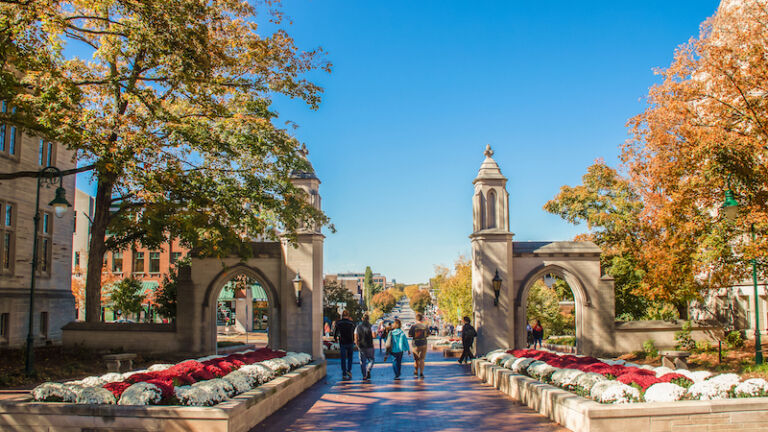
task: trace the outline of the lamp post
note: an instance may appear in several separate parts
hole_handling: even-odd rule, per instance
[[[753,257],[750,261],[752,265],[752,274],[754,294],[755,322],[755,328],[754,332],[755,338],[755,365],[763,364],[763,360],[759,322],[759,301],[757,275],[757,259]],[[731,221],[735,220],[738,214],[738,209],[739,205],[736,199],[733,191],[730,186],[730,180],[729,178],[728,188],[725,192],[725,199],[721,208],[726,218]],[[754,243],[756,237],[754,223],[751,223],[751,238]]]
[[[492,279],[492,283],[495,297],[494,300],[494,306],[498,306],[502,280],[500,277],[497,268],[494,278]]]
[[[34,309],[34,296],[38,258],[38,238],[37,233],[40,223],[40,217],[39,206],[41,185],[45,185],[48,188],[55,186],[58,180],[58,186],[55,192],[55,198],[48,204],[53,207],[56,217],[60,218],[64,215],[68,208],[72,206],[66,199],[66,191],[63,187],[63,177],[61,171],[57,168],[53,166],[47,166],[38,172],[37,179],[37,185],[35,207],[35,211],[33,219],[33,246],[31,266],[31,277],[29,303],[28,330],[27,338],[25,371],[27,375],[32,375],[34,371],[34,354],[33,349],[34,339],[33,335]]]
[[[303,282],[298,271],[296,276],[292,281],[296,296],[296,298],[297,306],[300,307],[302,302],[301,299],[301,293]]]

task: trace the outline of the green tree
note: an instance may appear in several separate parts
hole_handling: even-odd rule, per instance
[[[175,321],[177,310],[177,272],[173,270],[170,274],[165,276],[155,298],[156,311],[161,316],[167,318],[172,321]]]
[[[454,263],[454,270],[452,275],[448,268],[442,267],[437,267],[435,276],[430,281],[431,286],[437,291],[437,302],[439,311],[445,321],[456,323],[462,316],[471,316],[473,312],[472,304],[471,283],[471,260],[461,257]]]
[[[42,0],[31,2],[3,2],[0,8],[2,80],[3,99],[21,110],[0,114],[0,122],[14,124],[75,151],[79,161],[92,169],[97,186],[86,277],[86,320],[99,321],[102,261],[106,251],[122,249],[136,241],[153,248],[174,237],[203,254],[218,256],[250,252],[242,246],[243,235],[274,237],[279,232],[293,241],[300,226],[324,226],[328,220],[290,180],[291,173],[311,170],[298,143],[286,129],[276,126],[277,113],[271,108],[272,96],[283,95],[303,101],[314,109],[319,105],[321,88],[304,77],[308,71],[331,70],[320,49],[301,51],[288,34],[276,1],[106,0],[72,1]],[[259,25],[269,20],[270,30]],[[76,52],[85,57],[65,57]],[[70,45],[78,49],[64,51]]]
[[[362,317],[364,310],[362,306],[353,294],[348,290],[336,282],[330,282],[323,285],[323,315],[333,321],[340,318],[338,310],[340,304],[345,304],[344,309],[349,311],[353,321],[359,321]]]
[[[372,302],[374,284],[373,283],[373,273],[371,267],[367,266],[365,270],[364,281],[364,297],[366,305],[370,311],[371,309],[372,311],[371,300]]]
[[[142,303],[146,297],[142,293],[143,288],[140,280],[128,277],[114,284],[109,292],[110,302],[113,308],[120,311],[125,318],[130,314],[139,314],[142,310]]]
[[[552,335],[575,334],[575,317],[571,314],[564,315],[560,311],[559,300],[559,296],[556,289],[547,287],[541,279],[534,283],[529,292],[527,302],[527,318],[528,322],[533,322],[540,321],[545,331],[545,337]]]

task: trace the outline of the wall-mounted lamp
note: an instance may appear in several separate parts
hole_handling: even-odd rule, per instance
[[[501,290],[502,279],[500,277],[498,273],[498,269],[497,268],[494,278],[492,279],[492,283],[494,291],[495,296],[494,301],[494,306],[498,306],[500,292]]]
[[[299,275],[298,271],[296,276],[292,281],[296,296],[296,298],[297,306],[301,307],[301,292],[303,284],[303,280],[301,278],[300,273]]]

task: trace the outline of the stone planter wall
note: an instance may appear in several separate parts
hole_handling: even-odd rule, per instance
[[[651,432],[764,431],[768,430],[768,398],[733,399],[714,401],[682,401],[670,403],[641,403],[618,405],[601,404],[556,387],[537,381],[529,377],[515,374],[510,370],[490,363],[484,360],[477,359],[472,362],[473,373],[481,380],[493,386],[517,401],[575,432]]]
[[[212,407],[148,406],[84,405],[61,403],[42,403],[30,402],[29,397],[0,401],[0,431],[38,431],[57,432],[130,430],[160,432],[190,431],[209,432],[243,432],[248,431],[326,375],[326,362],[314,362],[275,379],[259,387]]]

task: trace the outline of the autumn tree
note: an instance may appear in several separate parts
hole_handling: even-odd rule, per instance
[[[540,321],[545,333],[545,338],[551,335],[556,335],[575,334],[575,316],[571,313],[562,313],[559,304],[560,299],[557,291],[554,286],[551,288],[547,287],[542,280],[536,280],[528,292],[526,316],[528,322],[533,323]]]
[[[641,282],[641,290],[651,298],[673,302],[679,305],[687,299],[694,298],[704,289],[731,285],[748,274],[745,267],[752,258],[761,259],[768,251],[768,154],[765,149],[768,139],[768,103],[765,86],[768,79],[768,57],[764,54],[768,41],[768,9],[764,0],[723,1],[716,14],[702,25],[700,36],[677,48],[671,67],[659,72],[663,81],[651,89],[648,96],[648,108],[630,121],[632,138],[623,149],[622,158],[629,169],[630,180],[642,197],[644,208],[640,216],[645,229],[641,260],[648,270]],[[719,211],[729,179],[738,196],[741,211],[736,223],[728,222]],[[757,236],[754,242],[749,235],[753,223]],[[765,277],[765,266],[760,266],[761,277]]]
[[[415,311],[423,314],[427,307],[432,304],[432,300],[431,295],[429,291],[424,289],[419,289],[410,299],[410,307]]]
[[[336,282],[326,282],[323,287],[323,315],[333,321],[340,318],[338,310],[340,305],[343,305],[343,309],[349,310],[353,321],[357,321],[361,319],[364,309],[355,296],[348,290]]]
[[[120,250],[138,242],[154,248],[174,237],[203,254],[218,256],[249,252],[241,246],[243,238],[261,235],[271,239],[281,234],[291,241],[302,226],[326,224],[327,220],[289,180],[293,172],[310,169],[290,131],[278,126],[270,98],[279,94],[304,101],[313,109],[318,106],[321,89],[303,76],[309,71],[330,69],[320,49],[301,51],[286,31],[276,1],[128,0],[40,0],[32,2],[1,2],[0,11],[3,99],[22,109],[0,115],[0,120],[57,142],[76,152],[79,162],[92,168],[97,187],[86,278],[86,320],[98,321],[101,291],[101,266],[106,250]],[[81,52],[83,56],[65,57],[68,52]],[[267,21],[274,30],[262,30]]]
[[[419,289],[418,285],[413,284],[415,285],[409,285],[404,288],[404,292],[405,294],[409,299],[419,291]]]
[[[391,293],[387,291],[383,291],[374,295],[372,299],[371,304],[374,308],[378,309],[384,313],[388,313],[395,307],[397,300]]]
[[[472,304],[471,281],[471,261],[465,257],[461,257],[455,262],[453,273],[446,267],[436,267],[436,274],[430,281],[430,285],[434,288],[437,293],[437,303],[439,311],[443,318],[447,322],[455,322],[463,316],[471,316],[473,311]]]

